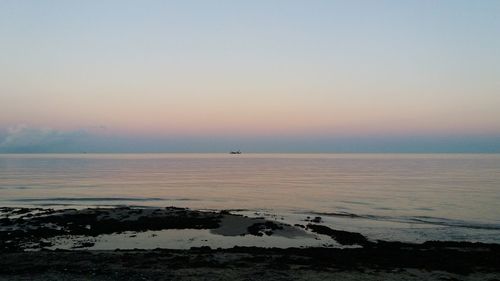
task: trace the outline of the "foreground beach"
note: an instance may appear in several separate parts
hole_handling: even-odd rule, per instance
[[[389,241],[371,240],[359,233],[333,229],[322,224],[321,217],[304,218],[303,224],[289,224],[278,217],[273,220],[267,218],[243,216],[226,211],[202,211],[171,207],[165,208],[123,208],[52,209],[36,208],[0,208],[0,280],[130,280],[158,280],[165,279],[190,280],[425,280],[500,280],[500,244],[460,242],[430,241],[419,244]],[[179,239],[189,234],[196,238]],[[227,245],[219,241],[231,240]],[[204,245],[199,247],[185,247],[190,245]]]

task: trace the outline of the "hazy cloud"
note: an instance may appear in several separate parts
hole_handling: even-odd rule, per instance
[[[119,136],[110,132],[106,133],[106,126],[89,126],[76,130],[59,130],[48,128],[40,128],[20,125],[4,130],[0,130],[0,153],[79,153],[83,152],[94,153],[113,153],[196,152],[211,152],[226,153],[231,150],[240,149],[245,152],[306,152],[310,153],[323,152],[347,153],[352,152],[409,152],[413,153],[428,152],[446,152],[450,153],[463,152],[473,153],[500,152],[500,136],[475,137],[467,136],[434,137],[430,136],[410,137],[340,137],[310,137],[294,138],[284,137],[262,138],[216,137],[208,138],[178,137],[170,137],[156,138],[144,136]]]
[[[7,129],[5,136],[0,141],[0,152],[50,152],[76,149],[79,142],[88,135],[85,130],[65,131],[57,130],[49,128],[37,128],[24,125],[19,125]]]

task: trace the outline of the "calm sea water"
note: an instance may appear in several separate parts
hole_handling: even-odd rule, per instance
[[[291,222],[300,222],[307,216],[321,216],[326,224],[336,228],[361,232],[375,239],[393,239],[409,241],[442,240],[464,240],[500,243],[500,155],[440,154],[246,154],[239,155],[219,154],[44,154],[40,155],[0,155],[0,206],[31,206],[68,207],[131,205],[138,206],[176,206],[207,209],[236,209],[243,213],[256,213],[282,217]]]

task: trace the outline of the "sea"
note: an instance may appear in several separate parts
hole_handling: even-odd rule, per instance
[[[216,154],[167,154],[0,154],[0,206],[11,207],[77,208],[127,206],[147,208],[173,206],[207,210],[226,210],[251,216],[261,216],[278,219],[291,223],[302,223],[319,216],[321,222],[333,228],[362,233],[371,239],[412,242],[443,240],[500,243],[500,154],[249,154],[232,155],[224,153]]]

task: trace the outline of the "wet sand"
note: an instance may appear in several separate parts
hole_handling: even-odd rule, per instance
[[[500,280],[500,245],[495,244],[443,241],[430,241],[418,244],[389,241],[371,240],[359,233],[337,230],[321,224],[321,218],[305,218],[303,224],[292,225],[282,221],[242,216],[226,211],[203,211],[180,208],[126,208],[111,208],[65,209],[60,210],[33,208],[0,208],[0,280],[163,280],[167,279],[184,280],[383,280]],[[164,235],[169,240],[170,231],[198,231],[200,238],[208,246],[183,249],[132,249],[138,238],[147,241],[155,238],[151,235]],[[221,238],[266,246],[230,247],[215,247],[209,243],[212,236]],[[125,240],[128,250],[98,250],[103,237]],[[298,247],[287,247],[302,241],[310,241]],[[284,247],[278,248],[273,245],[277,238]],[[61,239],[72,243],[60,244]]]

